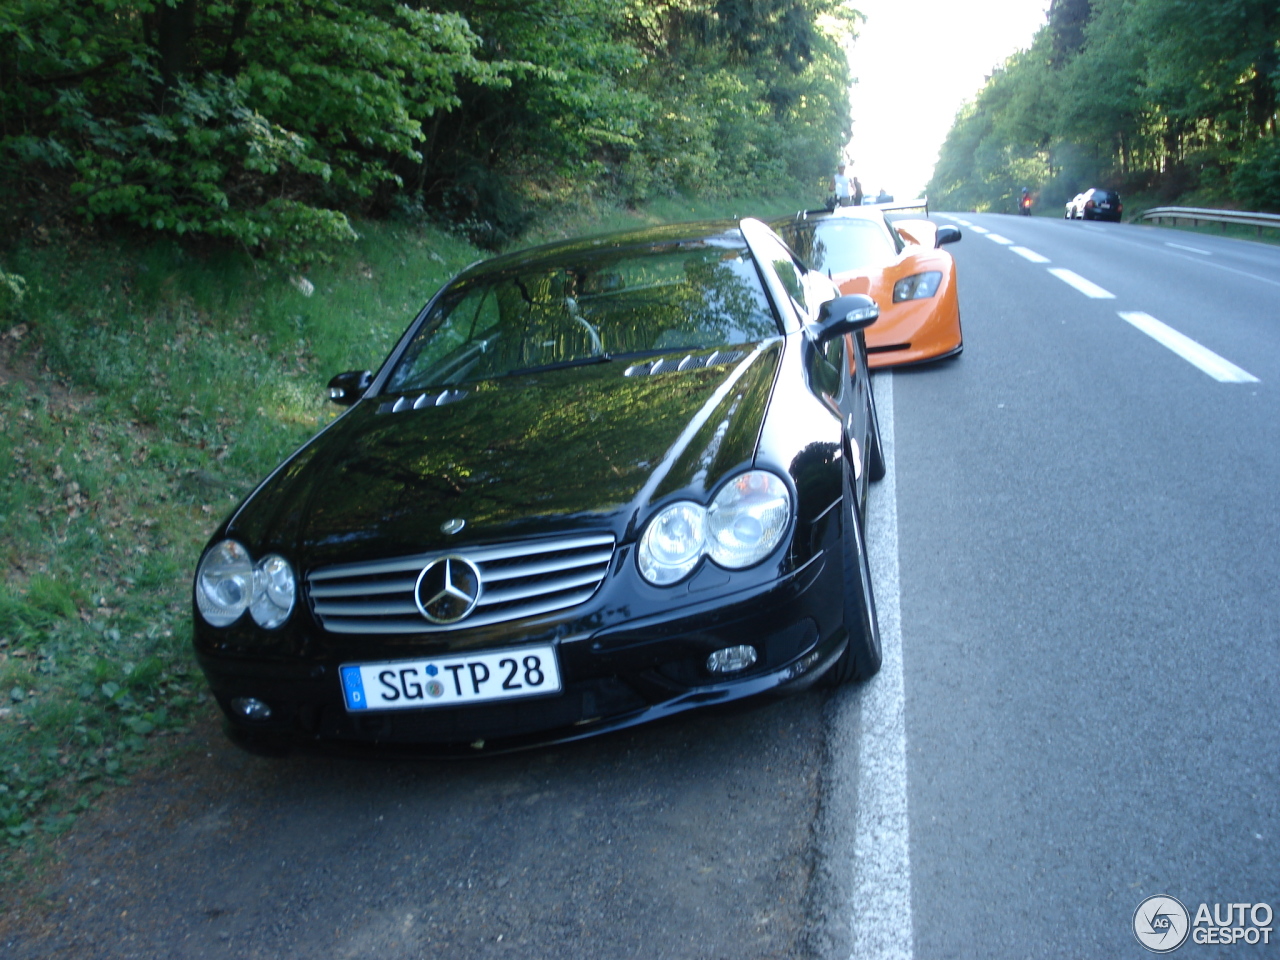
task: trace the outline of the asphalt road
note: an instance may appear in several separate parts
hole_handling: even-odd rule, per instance
[[[872,490],[869,537],[887,659],[872,684],[735,712],[690,718],[564,748],[453,764],[251,759],[223,743],[210,719],[181,763],[140,780],[64,839],[65,865],[27,906],[0,922],[0,956],[7,958],[734,958],[1116,958],[1149,956],[1133,934],[1133,914],[1147,896],[1171,895],[1187,906],[1280,903],[1280,549],[1280,394],[1280,249],[1146,227],[965,214],[957,246],[966,350],[958,360],[875,378],[890,474]],[[1179,957],[1280,956],[1280,946],[1209,946],[1187,941]]]
[[[1194,915],[1200,903],[1280,903],[1280,510],[1280,249],[1141,226],[976,215],[958,217],[967,236],[956,250],[967,344],[958,362],[894,375],[897,505],[910,833],[912,947],[916,957],[1148,957],[1132,931],[1134,911],[1148,895],[1176,896]],[[1121,317],[1120,313],[1154,316],[1258,380],[1219,381]],[[1251,953],[1247,945],[1201,946],[1189,940],[1179,955],[1224,957]],[[1102,289],[1066,281],[1050,271],[1064,269]],[[1276,943],[1251,952],[1280,956]]]

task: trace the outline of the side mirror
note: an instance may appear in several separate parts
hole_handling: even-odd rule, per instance
[[[879,308],[871,297],[861,294],[851,294],[838,297],[823,304],[820,309],[817,322],[811,326],[811,332],[819,345],[841,336],[861,330],[873,323],[879,316]]]
[[[327,396],[329,400],[343,406],[350,406],[356,403],[363,395],[371,383],[373,378],[372,371],[350,371],[338,374],[329,381],[327,388]]]
[[[939,247],[944,244],[957,242],[963,237],[960,228],[949,225],[940,225],[938,228],[935,243],[935,247]]]

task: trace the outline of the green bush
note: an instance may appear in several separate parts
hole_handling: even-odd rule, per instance
[[[0,319],[10,319],[16,317],[18,309],[26,294],[26,282],[23,276],[6,272],[0,268]]]
[[[1247,208],[1258,211],[1280,211],[1280,137],[1273,136],[1254,144],[1245,153],[1234,174],[1232,184],[1237,199]]]

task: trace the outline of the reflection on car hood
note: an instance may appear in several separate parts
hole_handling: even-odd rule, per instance
[[[442,405],[392,411],[388,396],[363,400],[269,479],[228,522],[227,532],[254,547],[286,550],[305,566],[416,553],[468,542],[488,542],[588,528],[613,531],[620,540],[633,536],[638,513],[649,503],[682,490],[696,497],[734,467],[752,460],[783,344],[779,339],[762,345],[738,347],[732,362],[681,370],[669,362],[651,374],[652,361],[630,367],[623,360],[465,385],[466,395]],[[466,521],[460,536],[444,535],[442,525],[451,520]]]

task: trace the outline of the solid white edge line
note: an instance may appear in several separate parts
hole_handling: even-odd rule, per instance
[[[1115,299],[1113,294],[1072,271],[1065,268],[1049,268],[1049,272],[1088,297],[1095,299]]]
[[[1009,249],[1016,254],[1033,263],[1049,263],[1050,259],[1032,250],[1023,246],[1012,246]]]
[[[860,710],[859,752],[852,877],[852,960],[912,960],[913,943],[903,664],[901,634],[893,395],[893,374],[881,371],[873,379],[886,471],[885,478],[873,485],[869,496],[867,542],[884,659],[879,673],[856,692]]]
[[[1261,382],[1256,377],[1183,334],[1146,313],[1140,312],[1118,312],[1120,317],[1207,374],[1220,382],[1245,383]]]

